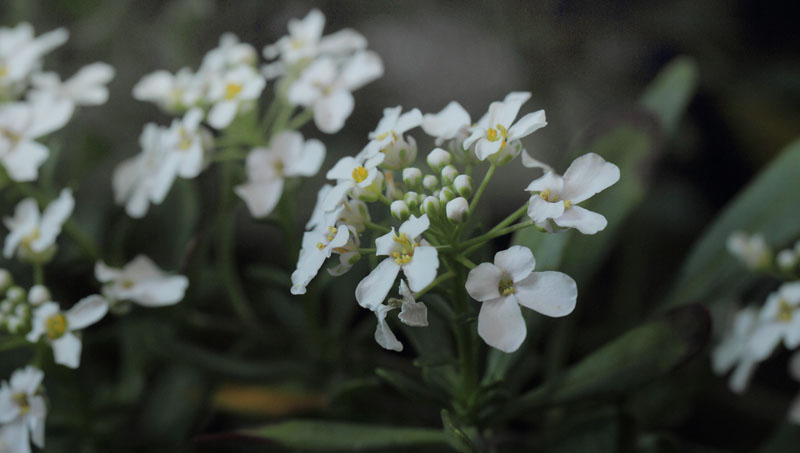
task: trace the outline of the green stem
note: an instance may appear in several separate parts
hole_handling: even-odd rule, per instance
[[[473,213],[481,197],[493,175],[497,167],[494,163],[490,163],[490,166],[485,175],[472,200],[469,206],[469,214]]]
[[[12,338],[4,339],[6,341],[0,341],[0,351],[6,351],[22,347],[29,346],[33,346],[33,344],[29,342],[23,337],[16,337]]]
[[[295,116],[288,122],[287,129],[292,131],[301,127],[313,118],[313,109],[308,108],[303,111]]]
[[[469,405],[478,382],[477,377],[476,354],[472,345],[470,327],[468,320],[470,314],[470,308],[465,289],[465,281],[463,269],[457,267],[456,278],[453,283],[453,287],[455,299],[454,301],[456,316],[454,320],[455,324],[455,334],[459,357],[459,366],[462,382],[462,396],[464,405],[470,410]]]
[[[33,269],[34,283],[37,285],[44,285],[44,264],[36,262],[38,263],[33,263]]]
[[[499,229],[504,228],[510,225],[522,216],[527,213],[528,204],[527,202],[503,220],[490,230],[490,232]]]
[[[282,102],[276,118],[272,126],[270,134],[270,141],[278,134],[283,131],[287,128],[287,123],[291,116],[294,109],[293,107],[287,104],[282,99],[276,100],[276,102]]]
[[[376,248],[359,248],[359,253],[364,254],[372,254],[376,253]]]
[[[415,297],[419,297],[432,289],[441,283],[450,279],[456,276],[456,272],[448,272],[438,276],[436,279],[427,286],[415,294]]]
[[[457,255],[454,259],[465,266],[466,268],[471,270],[472,269],[476,267],[476,265],[471,261],[469,259],[462,255]]]
[[[378,200],[387,205],[388,206],[390,206],[392,202],[392,201],[387,198],[381,193],[379,193],[378,196]]]
[[[391,228],[380,225],[370,221],[366,221],[364,225],[368,228],[385,234],[391,232]]]
[[[473,251],[474,251],[476,246],[478,247],[488,241],[494,238],[515,232],[515,231],[536,225],[533,221],[527,221],[511,226],[498,229],[493,229],[486,233],[464,242],[460,245],[460,249],[463,250],[462,254],[467,255]]]
[[[87,235],[73,219],[68,219],[63,226],[63,230],[67,236],[71,239],[86,257],[93,261],[98,261],[101,257],[98,247],[91,237]]]

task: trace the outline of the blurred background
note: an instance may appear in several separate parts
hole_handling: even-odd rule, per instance
[[[632,326],[652,308],[645,303],[629,310],[607,301],[613,291],[638,300],[656,300],[671,283],[687,250],[710,220],[761,167],[800,132],[800,2],[693,0],[636,2],[575,0],[513,1],[357,1],[161,0],[6,0],[0,3],[0,24],[8,26],[30,21],[38,33],[64,26],[71,32],[69,43],[46,57],[46,67],[67,76],[93,60],[108,62],[118,70],[107,106],[83,109],[56,139],[63,149],[58,172],[64,184],[80,185],[76,217],[106,244],[113,244],[116,232],[104,229],[121,218],[110,191],[110,175],[116,164],[138,152],[138,136],[145,122],[167,123],[170,119],[155,107],[132,99],[131,88],[144,75],[157,69],[197,68],[205,52],[216,46],[220,34],[230,31],[259,49],[285,35],[287,21],[317,7],[327,16],[326,34],[348,26],[362,32],[385,63],[385,76],[355,93],[356,107],[342,132],[326,137],[310,125],[302,131],[323,140],[329,151],[324,170],[339,157],[359,151],[386,107],[398,105],[434,113],[456,99],[477,119],[492,101],[502,99],[508,92],[523,90],[534,93],[522,112],[546,109],[549,126],[522,141],[532,154],[563,171],[588,135],[616,121],[648,121],[637,116],[637,99],[646,85],[669,60],[682,54],[693,58],[699,70],[699,89],[669,140],[654,127],[658,156],[643,169],[649,187],[646,198],[622,229],[626,244],[614,249],[582,298],[582,318],[615,316],[615,323]],[[750,451],[768,436],[788,403],[766,397],[755,403],[756,415],[743,417],[726,412],[729,395],[723,381],[704,373],[703,377],[716,391],[692,395],[661,423],[699,451]],[[243,269],[249,263],[280,261],[281,239],[273,225],[254,222],[242,208],[238,214],[238,255]],[[522,168],[507,168],[489,189],[485,212],[495,222],[526,201],[527,194],[521,190],[537,174]],[[130,238],[116,255],[130,257],[141,250],[154,256],[168,268],[176,269],[183,263],[164,248],[158,225],[170,224],[154,213],[154,226],[128,222],[124,236]],[[202,417],[184,408],[185,431],[195,434],[239,426],[242,420],[218,414],[204,399]],[[56,276],[79,295],[91,284],[91,264],[80,264]],[[305,183],[297,202],[301,217],[307,217],[322,177]],[[766,387],[793,388],[784,370],[764,371]],[[603,336],[577,336],[576,355],[593,349]],[[200,199],[213,198],[213,178],[203,186]],[[203,378],[193,382],[202,394],[216,380]],[[157,420],[150,420],[153,436],[160,436]],[[115,350],[99,350],[98,356],[114,357]],[[162,373],[156,379],[184,379]],[[619,281],[634,281],[620,290]],[[420,131],[412,133],[419,140],[425,137]],[[202,202],[196,217],[205,213]]]

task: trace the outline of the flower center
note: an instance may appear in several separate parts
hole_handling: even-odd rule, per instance
[[[8,140],[13,144],[17,144],[22,138],[20,134],[15,133],[15,132],[8,129],[2,128],[0,128],[0,134]]]
[[[190,136],[186,130],[185,128],[181,128],[180,131],[180,135],[181,139],[179,143],[179,146],[181,150],[187,150],[191,147],[192,141]]]
[[[792,320],[794,308],[789,305],[787,301],[781,299],[779,303],[779,309],[777,317],[782,322],[789,322]]]
[[[224,98],[227,100],[232,100],[241,92],[243,88],[242,84],[234,83],[228,83],[225,88]]]
[[[352,176],[353,180],[357,183],[361,183],[362,182],[367,178],[369,174],[368,170],[364,167],[359,165],[359,166],[355,168],[352,172]]]
[[[552,193],[550,189],[546,189],[538,194],[541,198],[548,202],[554,203],[559,201],[558,195],[553,193]],[[572,202],[569,200],[563,200],[565,209],[569,209],[572,205]]]
[[[32,254],[34,253],[32,249],[31,244],[40,237],[40,233],[39,228],[34,228],[34,230],[23,238],[21,242],[23,247]]]
[[[121,283],[122,288],[127,289],[129,289],[134,286],[134,282],[130,279],[125,278]]]
[[[408,237],[405,233],[401,233],[399,236],[395,235],[393,240],[401,246],[401,251],[392,252],[391,256],[397,264],[401,265],[408,264],[412,259],[414,255],[414,250],[418,244]]]
[[[517,292],[514,287],[513,282],[510,278],[506,277],[499,281],[498,290],[502,296],[508,296]]]
[[[338,228],[331,226],[328,227],[327,241],[325,242],[321,242],[321,241],[317,243],[317,248],[321,250],[325,248],[335,237],[338,232]]]
[[[284,168],[284,163],[282,160],[278,159],[278,160],[274,161],[273,166],[275,171],[278,176],[283,176]]]
[[[388,131],[383,133],[377,136],[376,135],[376,139],[380,141],[383,140],[391,134],[393,142],[398,140],[398,137],[394,130],[390,130]]]
[[[66,333],[67,327],[67,321],[64,315],[59,313],[49,317],[45,320],[45,330],[48,337],[51,341],[62,337]]]
[[[507,129],[503,125],[498,123],[494,128],[490,128],[487,130],[486,137],[490,142],[494,142],[498,140],[502,140],[501,148],[505,147],[507,143]]]
[[[21,415],[27,414],[30,410],[30,403],[27,394],[23,392],[19,392],[12,396],[12,401],[19,407]]]

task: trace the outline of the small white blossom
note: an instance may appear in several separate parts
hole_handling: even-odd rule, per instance
[[[115,73],[113,67],[107,64],[99,62],[85,66],[69,79],[62,82],[58,74],[51,72],[33,74],[32,83],[36,91],[49,93],[58,98],[66,99],[77,105],[101,105],[107,101],[109,94],[107,85],[113,78]]]
[[[462,197],[456,197],[446,203],[445,210],[448,220],[454,223],[461,223],[465,221],[468,214],[469,208],[467,200]]]
[[[31,287],[28,292],[27,299],[29,303],[33,306],[38,306],[52,299],[50,291],[43,285],[38,284]]]
[[[800,281],[782,284],[776,291],[769,295],[759,314],[758,324],[753,333],[748,346],[751,354],[758,360],[765,360],[782,341],[788,350],[792,350],[800,346],[800,314],[797,309],[800,305]]]
[[[729,236],[726,242],[727,250],[750,269],[756,269],[768,267],[772,258],[772,252],[763,235],[759,233],[755,233],[751,235],[742,231],[736,231]]]
[[[540,110],[526,115],[514,122],[521,106],[529,98],[529,93],[512,93],[502,102],[494,102],[490,105],[488,114],[475,126],[470,128],[471,135],[463,142],[463,148],[469,148],[474,143],[476,157],[482,161],[503,150],[511,143],[527,136],[547,125],[544,111]]]
[[[176,171],[178,176],[189,179],[197,177],[204,167],[206,154],[212,146],[213,138],[210,131],[200,125],[204,114],[199,108],[192,108],[182,118],[173,120],[171,127],[163,131],[163,146],[170,152],[178,155]]]
[[[80,363],[82,344],[76,332],[97,322],[104,317],[108,310],[108,302],[102,297],[98,295],[92,295],[81,300],[65,312],[60,309],[58,304],[54,302],[46,302],[35,310],[32,322],[32,329],[25,338],[32,343],[37,343],[43,335],[47,342],[52,346],[55,362],[70,368],[77,368]]]
[[[30,75],[41,66],[41,58],[47,53],[66,42],[68,38],[68,33],[63,27],[35,37],[33,26],[27,23],[22,23],[12,28],[0,27],[0,99],[7,99],[14,98],[25,90],[25,83]]]
[[[577,297],[577,289],[575,281],[567,275],[559,272],[533,272],[535,265],[535,259],[529,248],[521,246],[513,246],[507,250],[498,252],[495,256],[494,263],[482,263],[470,271],[465,288],[472,298],[482,303],[478,319],[478,333],[487,344],[504,352],[510,353],[518,349],[526,337],[526,326],[519,306],[522,305],[547,316],[556,317],[566,316],[574,310]]]
[[[50,254],[54,250],[57,237],[61,231],[62,226],[71,214],[74,208],[74,199],[69,189],[63,189],[58,198],[49,204],[42,214],[34,198],[27,198],[18,203],[13,217],[4,219],[5,226],[9,229],[9,233],[5,241],[3,253],[6,258],[11,258],[17,251],[23,258],[36,260]]]
[[[723,375],[732,369],[734,370],[729,379],[729,387],[733,392],[740,393],[745,390],[756,367],[760,360],[753,355],[749,346],[753,334],[758,325],[758,313],[755,308],[749,307],[741,310],[734,314],[724,333],[720,342],[712,351],[711,355],[712,369],[718,375]]]
[[[252,45],[241,42],[235,34],[229,32],[223,34],[220,38],[218,47],[208,51],[204,57],[198,72],[202,75],[210,77],[220,74],[230,69],[240,66],[254,66],[257,62],[257,53],[255,49]]]
[[[299,256],[296,269],[291,276],[292,285],[291,294],[305,294],[307,286],[316,275],[326,259],[330,258],[333,252],[347,244],[351,231],[344,225],[336,225],[343,208],[339,208],[325,213],[322,221],[317,224],[313,230],[304,233],[301,250]]]
[[[0,451],[10,453],[27,453],[31,452],[30,441],[40,448],[45,448],[45,422],[47,414],[47,409],[45,400],[41,393],[41,385],[45,374],[39,369],[30,365],[24,368],[14,371],[9,381],[4,381],[0,387]]]
[[[776,254],[776,262],[779,268],[786,271],[790,271],[794,269],[797,265],[800,258],[797,254],[793,249],[785,249]]]
[[[198,105],[202,100],[206,90],[207,81],[188,68],[183,68],[174,75],[164,70],[158,70],[143,77],[133,88],[133,97],[138,100],[154,103],[167,112],[173,113],[182,111]]]
[[[95,278],[103,284],[103,294],[112,304],[121,301],[130,301],[146,307],[157,307],[177,304],[182,300],[189,282],[185,276],[167,274],[145,255],[139,255],[121,269],[109,267],[103,261],[98,261],[95,266]]]
[[[299,132],[291,131],[285,131],[275,137],[267,148],[255,148],[248,155],[246,164],[248,179],[246,183],[236,187],[235,191],[246,203],[253,217],[263,217],[269,215],[274,209],[281,197],[285,179],[289,177],[304,176],[313,176],[318,172],[324,160],[325,154],[325,147],[321,142],[315,139],[311,139],[304,142],[303,137]]]
[[[266,83],[263,77],[250,66],[237,66],[227,71],[223,75],[212,80],[208,92],[208,100],[213,104],[208,114],[208,124],[217,129],[223,129],[229,125],[239,112],[251,109],[263,90]]]
[[[550,171],[531,183],[526,190],[534,193],[530,199],[527,212],[531,219],[544,228],[548,228],[548,220],[552,220],[557,226],[564,228],[575,228],[584,234],[594,234],[604,229],[607,224],[606,217],[576,205],[616,183],[620,176],[619,168],[615,165],[605,161],[600,155],[589,153],[575,159],[562,177]]]
[[[405,324],[413,327],[418,326],[427,326],[427,307],[422,302],[416,302],[413,294],[406,284],[401,278],[400,285],[398,290],[403,300],[391,299],[387,303],[379,305],[374,311],[378,321],[374,337],[377,343],[385,349],[401,352],[404,346],[399,342],[386,321],[386,318],[389,312],[399,307],[401,311],[398,316],[398,319]]]
[[[452,101],[443,109],[439,113],[433,114],[424,114],[421,126],[424,131],[429,135],[436,138],[435,145],[440,145],[445,141],[455,139],[458,135],[462,135],[465,139],[468,135],[467,130],[473,124],[469,114],[457,101]]]
[[[370,132],[369,137],[376,146],[382,150],[391,144],[400,140],[405,132],[422,124],[422,113],[416,108],[402,114],[402,106],[397,106],[393,108],[385,108],[383,112],[383,116],[374,131]]]
[[[370,144],[355,157],[347,156],[340,159],[326,174],[326,178],[336,180],[337,184],[327,194],[323,204],[326,211],[332,210],[339,206],[346,196],[352,193],[354,197],[367,201],[374,201],[379,196],[384,178],[382,173],[378,168],[384,158],[384,154],[377,152],[374,145]]]
[[[434,280],[439,266],[438,254],[435,248],[420,240],[420,236],[429,228],[430,222],[426,214],[418,218],[413,215],[399,227],[399,233],[394,230],[376,239],[376,256],[388,256],[359,283],[355,291],[356,299],[361,306],[374,311],[385,299],[395,281],[398,274],[402,270],[412,291],[420,291]]]

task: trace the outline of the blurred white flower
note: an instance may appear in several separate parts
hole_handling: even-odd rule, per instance
[[[488,113],[477,124],[468,130],[472,133],[463,143],[463,148],[469,148],[475,142],[475,153],[477,158],[482,161],[506,148],[508,144],[525,137],[547,125],[544,111],[542,110],[527,114],[514,123],[516,117],[522,105],[529,97],[529,93],[521,92],[515,92],[507,96],[503,102],[494,102],[490,105]]]
[[[213,145],[213,137],[210,131],[200,125],[204,114],[199,108],[192,108],[180,119],[174,119],[169,129],[163,131],[163,145],[168,152],[176,155],[177,165],[176,170],[179,177],[190,179],[198,176],[204,167],[206,155]]]
[[[344,29],[326,36],[322,37],[325,21],[324,15],[318,9],[312,9],[304,19],[291,19],[288,24],[289,35],[281,38],[275,43],[264,48],[263,53],[266,59],[273,59],[279,56],[284,63],[290,66],[310,60],[322,55],[341,56],[366,47],[367,43],[365,38],[357,32],[351,29]]]
[[[80,363],[82,345],[80,338],[74,333],[101,320],[108,311],[108,303],[102,296],[92,295],[82,299],[67,311],[62,311],[56,302],[46,302],[34,311],[32,323],[32,330],[25,336],[28,341],[36,344],[43,335],[53,350],[54,358],[56,363],[72,368],[77,368]]]
[[[74,110],[73,102],[62,97],[56,97],[49,93],[38,93],[25,102],[14,102],[0,105],[0,160],[8,173],[10,178],[15,181],[34,181],[38,176],[38,168],[42,165],[49,155],[49,151],[46,146],[36,140],[64,126],[70,119]]]
[[[263,90],[266,83],[264,78],[250,66],[236,66],[220,76],[213,79],[210,84],[207,96],[212,105],[208,114],[208,121],[211,126],[217,129],[223,129],[231,123],[238,113],[251,109]]]
[[[772,252],[763,235],[759,233],[755,233],[751,235],[742,231],[735,231],[727,238],[726,245],[728,251],[750,269],[758,269],[768,267],[772,258]]]
[[[22,23],[12,28],[0,27],[0,98],[11,99],[15,98],[24,91],[26,82],[31,73],[40,68],[41,64],[41,59],[45,54],[66,42],[68,38],[68,32],[62,28],[54,30],[36,37],[32,26],[28,23]]]
[[[729,379],[729,388],[736,393],[740,393],[745,390],[759,361],[751,352],[749,345],[753,334],[758,325],[758,312],[755,308],[749,307],[740,310],[734,314],[723,334],[720,342],[711,352],[712,369],[718,375],[722,375],[733,369],[734,370]]]
[[[498,252],[495,256],[494,263],[482,263],[470,271],[466,284],[466,290],[473,299],[482,302],[478,320],[478,333],[487,344],[504,352],[510,353],[518,349],[526,337],[526,326],[519,306],[522,305],[547,316],[560,317],[570,314],[575,308],[577,296],[577,287],[575,281],[566,274],[558,272],[533,272],[535,265],[535,259],[529,248],[521,246],[513,246],[507,250]]]
[[[439,266],[438,254],[435,248],[420,240],[420,236],[429,228],[430,222],[426,214],[419,217],[412,216],[400,226],[399,233],[394,230],[376,239],[376,256],[388,256],[359,283],[355,292],[356,298],[360,306],[374,311],[385,300],[398,274],[402,270],[412,291],[420,291],[434,280]]]
[[[45,448],[45,422],[47,411],[45,400],[40,390],[44,375],[41,370],[31,365],[24,368],[14,371],[9,382],[4,381],[0,387],[0,451],[11,453],[29,453],[31,440],[38,448]]]
[[[179,112],[196,106],[202,101],[207,89],[207,81],[188,68],[182,68],[174,75],[164,70],[155,71],[143,77],[133,88],[133,97],[138,100],[154,103],[166,112],[173,113]]]
[[[776,256],[776,263],[781,270],[788,271],[792,271],[797,265],[800,258],[797,254],[794,249],[784,249],[779,252]]]
[[[232,68],[243,65],[253,67],[257,62],[257,53],[254,47],[247,43],[240,42],[238,38],[235,34],[229,32],[221,35],[218,47],[208,51],[204,57],[199,70],[200,74],[211,76],[222,73]]]
[[[758,324],[754,331],[748,344],[749,352],[759,361],[766,359],[782,341],[788,350],[792,350],[800,346],[800,315],[797,310],[800,305],[800,281],[782,284],[777,290],[768,296],[765,304],[759,313]]]
[[[107,101],[109,94],[107,84],[113,79],[115,71],[110,65],[99,62],[85,66],[69,79],[62,82],[58,74],[51,72],[34,74],[31,79],[35,92],[43,92],[52,94],[56,98],[66,99],[77,105],[101,105]]]
[[[604,229],[607,224],[606,217],[576,205],[614,184],[619,180],[620,172],[617,166],[604,160],[600,155],[589,153],[574,160],[562,177],[551,171],[546,172],[543,176],[533,181],[526,190],[534,193],[530,199],[527,212],[531,219],[541,227],[548,228],[549,218],[561,228],[575,228],[584,234],[594,234]]]
[[[276,206],[282,195],[285,178],[299,176],[313,176],[318,172],[324,160],[325,154],[325,147],[319,140],[311,139],[304,142],[303,137],[299,132],[291,131],[285,131],[275,137],[267,148],[255,148],[248,155],[246,164],[248,179],[246,183],[236,187],[235,191],[246,203],[253,217],[263,217],[269,215]]]
[[[325,212],[322,219],[313,230],[304,233],[302,245],[297,264],[296,269],[291,276],[292,285],[291,294],[305,294],[307,286],[316,275],[326,259],[330,258],[333,252],[347,244],[351,232],[345,225],[336,225],[343,208],[341,207],[333,211]]]
[[[302,71],[298,80],[291,85],[288,91],[288,100],[291,104],[304,106],[312,109],[314,113],[314,121],[319,130],[326,133],[334,133],[339,131],[352,112],[354,104],[354,100],[351,92],[380,77],[383,73],[383,65],[379,56],[373,52],[365,51],[356,53],[343,62],[327,57],[317,59]]]
[[[3,253],[6,258],[11,258],[16,251],[20,257],[33,260],[46,259],[54,252],[56,240],[64,223],[69,217],[73,211],[75,202],[70,189],[63,189],[57,199],[52,201],[41,214],[34,198],[26,198],[18,203],[13,217],[4,218],[4,225],[9,229],[9,233],[5,240]]]
[[[130,301],[146,307],[157,307],[177,304],[182,300],[189,282],[186,276],[167,274],[145,255],[139,255],[121,269],[109,267],[103,261],[98,261],[95,266],[95,277],[103,284],[103,294],[111,304],[122,301]]]

